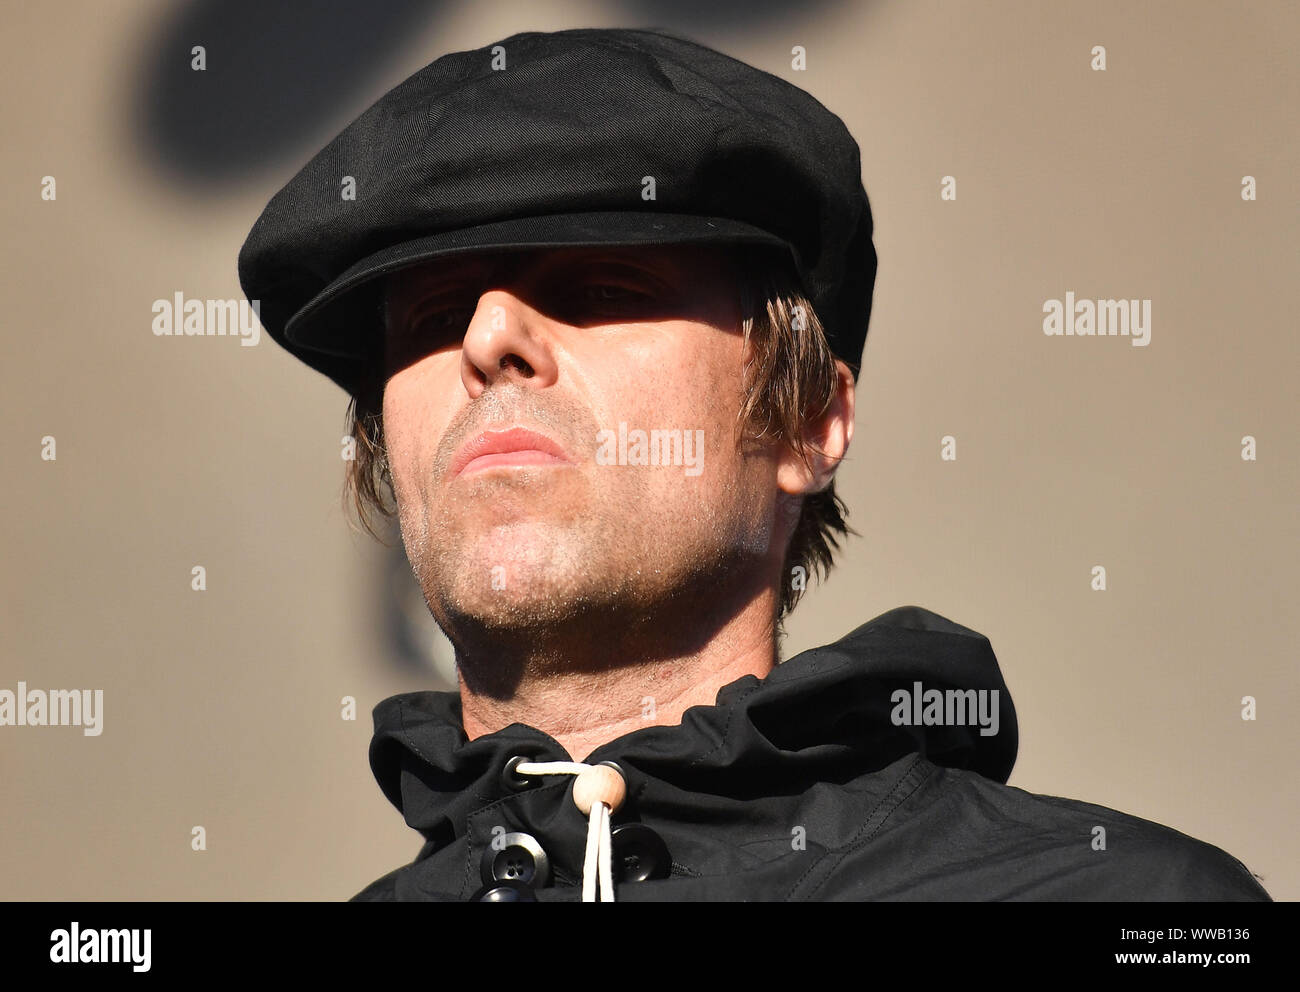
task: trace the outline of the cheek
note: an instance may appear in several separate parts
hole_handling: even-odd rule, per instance
[[[719,419],[727,410],[734,414],[739,407],[744,359],[743,341],[739,333],[726,331],[708,324],[689,321],[673,321],[659,325],[659,332],[652,337],[624,346],[624,352],[631,375],[627,377],[633,388],[640,381],[650,396],[648,404],[695,410],[709,419]]]
[[[383,402],[384,437],[395,488],[402,492],[431,465],[446,421],[441,410],[431,397],[438,395],[431,387],[432,370],[418,366],[411,366],[393,376],[386,386]]]
[[[684,322],[671,328],[674,333],[624,346],[620,390],[607,394],[597,413],[602,427],[617,430],[621,421],[630,429],[688,431],[703,444],[702,472],[691,477],[684,476],[680,467],[641,476],[644,485],[658,493],[657,498],[677,490],[686,500],[751,487],[765,469],[750,463],[738,446],[738,416],[743,402],[742,365],[743,353],[740,335],[726,333],[710,326]]]

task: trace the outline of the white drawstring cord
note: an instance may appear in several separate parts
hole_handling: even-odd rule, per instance
[[[584,762],[521,762],[514,767],[516,775],[537,776],[551,774],[570,774],[578,777],[574,784],[574,801],[581,811],[589,814],[587,842],[584,861],[582,902],[596,901],[596,887],[599,882],[600,901],[614,902],[612,875],[612,847],[610,814],[620,806],[626,793],[626,785],[620,772],[610,764],[589,765]]]

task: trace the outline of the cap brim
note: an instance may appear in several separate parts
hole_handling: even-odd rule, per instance
[[[365,257],[338,276],[286,322],[284,337],[299,349],[346,358],[362,358],[378,328],[357,319],[358,305],[366,309],[375,305],[378,279],[403,268],[443,257],[488,249],[508,250],[547,247],[574,247],[600,245],[745,244],[782,247],[794,254],[788,242],[760,228],[733,219],[638,211],[575,213],[518,218],[425,236],[393,245]]]

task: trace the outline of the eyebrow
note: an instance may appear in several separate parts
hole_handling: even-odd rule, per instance
[[[399,278],[405,276],[406,284],[404,288],[409,291],[422,292],[431,287],[435,288],[452,282],[461,281],[466,277],[479,278],[485,275],[495,278],[504,264],[509,261],[514,253],[496,253],[488,255],[476,254],[460,256],[451,256],[447,259],[426,262],[424,270],[413,276],[410,269],[393,274]]]

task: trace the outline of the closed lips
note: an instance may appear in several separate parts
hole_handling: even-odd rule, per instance
[[[524,464],[572,463],[572,459],[560,445],[544,435],[522,428],[513,428],[500,431],[485,431],[463,444],[454,457],[450,469],[451,476],[458,476],[473,464],[475,468],[495,465]]]

